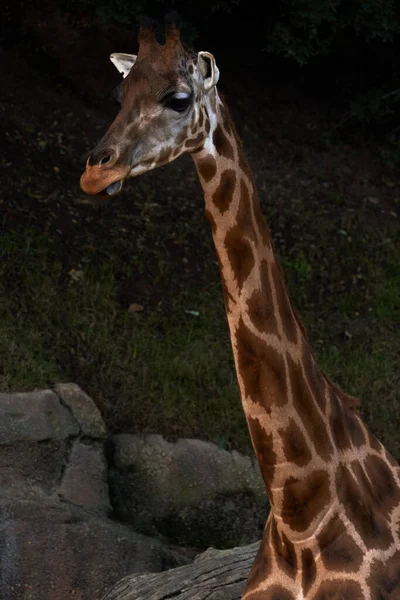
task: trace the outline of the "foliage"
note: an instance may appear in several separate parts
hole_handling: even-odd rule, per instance
[[[346,48],[354,47],[373,40],[377,40],[384,43],[391,43],[399,40],[400,32],[400,10],[395,0],[368,0],[361,2],[357,0],[283,0],[276,2],[278,15],[271,28],[267,46],[270,51],[291,58],[301,65],[308,63],[314,57],[328,54],[334,50],[335,44],[344,44]]]
[[[138,15],[142,14],[146,7],[146,2],[141,0],[72,0],[65,8],[74,11],[81,9],[92,11],[99,24],[104,27],[108,27],[111,23],[130,24],[134,23]]]
[[[140,16],[145,15],[159,22],[158,33],[161,40],[164,33],[163,22],[165,15],[170,12],[173,4],[169,1],[165,0],[153,0],[151,8],[146,0],[73,0],[67,4],[68,10],[78,10],[82,8],[91,12],[100,28],[107,29],[114,24],[132,27],[136,27]],[[192,45],[197,36],[196,19],[195,14],[190,10],[185,7],[180,15],[182,28],[182,38],[185,43]]]

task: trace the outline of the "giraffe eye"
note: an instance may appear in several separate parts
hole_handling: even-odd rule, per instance
[[[192,95],[184,92],[176,92],[167,95],[162,99],[162,103],[167,107],[177,112],[184,112],[188,108],[189,104],[190,106]]]

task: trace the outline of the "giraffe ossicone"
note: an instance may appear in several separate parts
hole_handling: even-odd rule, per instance
[[[207,217],[210,222],[221,273],[226,310],[242,403],[255,452],[272,506],[260,548],[245,587],[243,598],[249,600],[395,600],[400,598],[400,467],[360,419],[354,401],[331,382],[318,366],[301,322],[288,296],[281,271],[276,259],[269,230],[263,220],[252,176],[240,141],[225,104],[217,90],[219,72],[212,54],[205,52],[195,54],[184,49],[180,41],[178,26],[171,21],[166,27],[165,46],[158,44],[153,27],[140,27],[138,55],[114,54],[110,58],[124,78],[119,88],[121,109],[107,132],[91,154],[81,180],[81,189],[90,194],[112,195],[121,190],[123,181],[172,161],[187,151],[192,155],[204,193]]]

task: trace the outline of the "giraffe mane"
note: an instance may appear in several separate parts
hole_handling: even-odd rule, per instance
[[[323,377],[328,385],[333,391],[340,400],[345,407],[356,412],[359,404],[359,399],[344,392],[340,387],[340,386],[333,382],[325,372],[324,370],[320,369]],[[300,329],[307,344],[312,357],[315,361],[317,363],[315,352],[309,340],[308,333],[303,323],[297,310],[293,304],[290,298],[289,299],[290,305],[294,315],[296,321]]]

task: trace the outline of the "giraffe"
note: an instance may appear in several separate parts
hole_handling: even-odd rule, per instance
[[[158,43],[152,25],[146,22],[140,27],[138,55],[113,54],[109,57],[124,78],[118,89],[121,106],[119,113],[104,136],[89,156],[80,186],[88,194],[112,197],[121,190],[125,180],[172,161],[187,151],[192,156],[204,192],[206,216],[210,222],[221,275],[226,311],[242,405],[271,506],[260,547],[245,586],[243,598],[247,600],[392,600],[400,599],[400,467],[383,446],[369,431],[358,415],[356,401],[333,384],[317,365],[304,328],[288,296],[268,227],[264,222],[252,176],[239,138],[223,98],[217,91],[219,72],[213,55],[208,52],[193,53],[182,46],[179,28],[174,17],[166,22],[166,40],[163,46]]]

